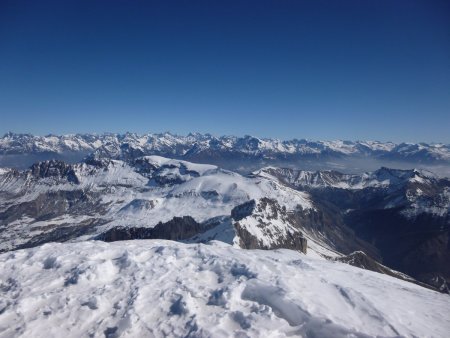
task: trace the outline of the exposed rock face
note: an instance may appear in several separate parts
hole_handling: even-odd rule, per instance
[[[334,250],[346,254],[359,250],[363,250],[371,255],[372,257],[379,258],[378,250],[369,242],[363,240],[358,237],[353,230],[346,225],[339,210],[333,205],[325,201],[315,200],[316,209],[307,211],[299,209],[288,214],[288,219],[290,223],[297,228],[302,229],[309,232],[311,237],[327,245]]]
[[[239,240],[239,244],[242,248],[251,249],[268,249],[285,248],[300,251],[306,254],[307,248],[307,240],[303,236],[300,230],[291,225],[288,220],[288,215],[285,208],[280,206],[276,200],[266,198],[262,198],[257,202],[253,200],[236,207],[233,209],[231,214],[234,220],[234,226]]]
[[[79,237],[85,235],[90,235],[96,228],[104,223],[104,220],[91,218],[79,222],[75,225],[69,223],[55,224],[49,223],[42,231],[39,235],[31,236],[28,234],[24,234],[23,238],[27,240],[22,244],[20,244],[13,248],[15,250],[34,247],[51,242],[65,242]],[[7,250],[0,250],[0,252],[7,251]]]
[[[396,277],[395,273],[390,269],[382,265],[361,251],[357,251],[345,256],[335,258],[334,260],[346,263],[360,268],[394,276]]]
[[[142,210],[149,210],[154,208],[155,206],[155,201],[151,200],[138,199],[134,199],[129,203],[122,207],[119,211],[119,213],[132,212]]]
[[[132,167],[136,169],[136,171],[142,175],[151,179],[151,183],[160,186],[174,186],[182,183],[194,178],[201,176],[200,172],[188,167],[187,162],[174,160],[172,161],[163,161],[159,162],[155,160],[155,157],[144,156],[133,160],[131,162]],[[209,166],[211,170],[218,168],[214,166]]]
[[[427,281],[427,286],[431,286],[440,292],[450,294],[450,286],[446,279],[439,275],[433,274],[431,275],[423,275],[423,280]]]
[[[18,216],[34,218],[37,221],[43,221],[58,217],[58,216],[84,214],[103,212],[106,207],[106,205],[96,198],[98,194],[81,190],[72,190],[70,191],[58,190],[42,194],[37,195],[35,199],[12,205],[8,208],[0,213],[0,227],[5,226],[9,223],[17,220]]]
[[[301,251],[306,252],[301,249],[304,244],[298,242],[298,238],[306,239],[303,232],[308,232],[309,236],[329,245],[329,247],[346,254],[358,250],[364,250],[368,252],[374,257],[378,257],[378,251],[369,243],[357,238],[353,230],[347,227],[343,221],[339,209],[332,205],[315,201],[315,209],[303,210],[300,206],[295,210],[288,211],[276,201],[269,198],[263,198],[257,202],[252,200],[233,209],[231,214],[239,237],[243,242],[241,246],[251,248],[296,248]],[[260,228],[268,239],[273,239],[271,244],[265,244],[254,237],[262,238],[253,227]],[[245,219],[256,224],[246,224]],[[316,234],[321,234],[319,239]],[[251,235],[252,230],[255,235]]]
[[[236,221],[239,221],[251,215],[255,209],[256,208],[256,204],[255,200],[251,200],[238,206],[232,209],[231,214],[232,218]]]
[[[46,178],[65,179],[69,182],[79,184],[79,181],[73,168],[72,165],[66,163],[61,161],[51,160],[47,161],[40,162],[33,164],[30,168],[30,175],[36,178]]]
[[[168,222],[163,223],[159,222],[154,228],[136,227],[119,227],[113,228],[96,237],[96,239],[108,242],[139,239],[156,239],[179,240],[183,240],[188,239],[215,226],[216,224],[212,224],[204,225],[197,222],[190,216],[184,216],[182,217],[175,217]]]
[[[97,226],[107,222],[97,215],[104,213],[108,205],[107,203],[102,203],[97,193],[81,190],[57,190],[39,194],[33,199],[9,206],[0,211],[0,240],[5,246],[0,252],[15,249],[27,248],[48,242],[57,241],[66,241],[84,235],[91,233]],[[34,224],[31,226],[21,227],[19,222],[23,219],[32,219]],[[11,234],[15,235],[14,241],[11,241]],[[17,223],[18,229],[13,228]],[[7,241],[11,244],[6,245]]]
[[[248,231],[245,227],[241,226],[238,221],[235,225],[236,233],[239,238],[239,243],[242,248],[247,249],[278,249],[282,248],[295,250],[306,254],[307,250],[307,242],[306,238],[302,237],[300,233],[295,233],[287,232],[283,239],[273,244],[268,245],[263,243],[262,241]]]

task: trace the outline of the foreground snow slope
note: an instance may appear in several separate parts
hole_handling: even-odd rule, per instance
[[[450,331],[450,297],[400,280],[340,263],[316,259],[288,250],[266,251],[241,250],[215,241],[212,245],[194,244],[190,245],[158,240],[107,243],[91,241],[71,244],[46,244],[40,247],[0,254],[0,337],[104,337],[167,337],[274,337],[293,336],[316,337],[414,336],[425,337],[446,337]]]

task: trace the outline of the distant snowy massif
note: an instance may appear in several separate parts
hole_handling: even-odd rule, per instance
[[[372,141],[314,141],[302,139],[295,139],[286,141],[248,136],[241,137],[229,136],[216,137],[209,134],[192,133],[186,136],[175,135],[170,133],[137,135],[133,133],[117,134],[86,134],[37,136],[26,134],[7,133],[0,140],[0,165],[25,168],[36,161],[56,158],[71,162],[75,162],[90,154],[124,160],[147,155],[157,155],[201,163],[216,164],[223,168],[244,173],[269,165],[284,166],[311,170],[326,169],[336,169],[355,172],[374,170],[382,166],[401,168],[419,167],[423,168],[432,167],[434,171],[450,176],[450,145],[438,143],[434,144],[418,143],[400,143]]]
[[[284,141],[194,134],[182,137],[169,134],[79,135],[40,137],[10,133],[0,139],[0,288],[0,337],[137,337],[399,337],[447,337],[450,330],[450,179],[422,168],[450,166],[449,145],[398,144],[375,142],[314,142],[303,140]],[[340,163],[367,161],[398,162],[411,169],[380,168],[370,171],[335,171]],[[27,168],[23,168],[30,160],[39,160]],[[312,165],[319,169],[304,170]]]

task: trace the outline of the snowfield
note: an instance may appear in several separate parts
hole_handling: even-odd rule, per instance
[[[230,337],[278,337],[291,336],[314,337],[365,337],[369,336],[448,337],[450,330],[450,297],[388,276],[286,250],[267,251],[238,249],[216,241],[210,245],[181,243],[159,240],[143,240],[109,243],[94,241],[62,244],[52,243],[31,249],[10,252],[0,255],[0,337]]]

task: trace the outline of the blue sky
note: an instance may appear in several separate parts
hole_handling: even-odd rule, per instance
[[[240,135],[248,134],[265,137],[327,139],[371,139],[401,141],[450,142],[450,1],[365,1],[243,1],[42,1],[1,0],[0,8],[0,133],[11,131],[38,134],[84,132],[149,132],[168,131],[184,134],[192,131]]]

